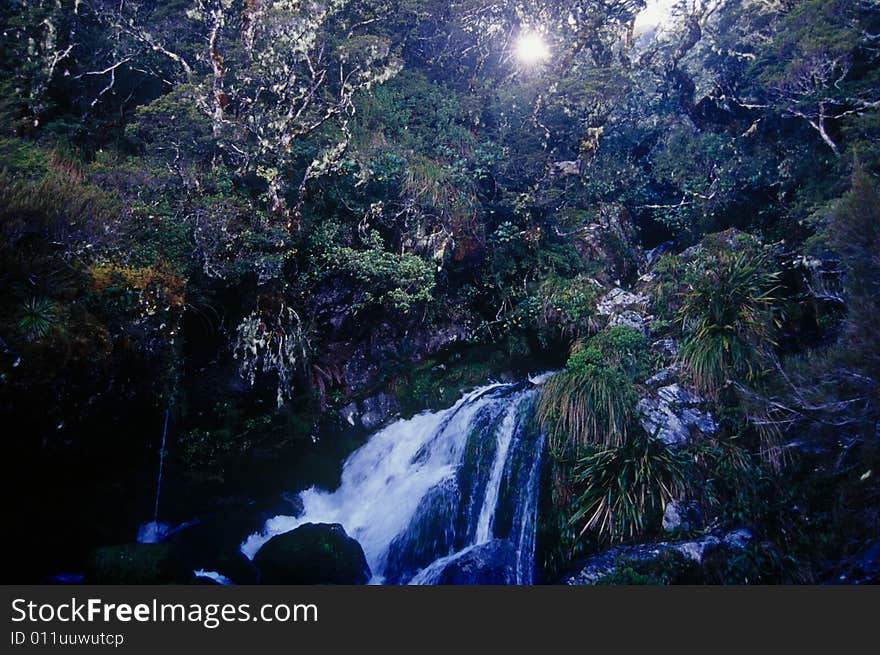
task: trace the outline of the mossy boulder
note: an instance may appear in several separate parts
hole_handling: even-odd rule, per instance
[[[173,546],[167,543],[149,544],[131,543],[97,548],[92,551],[88,559],[84,582],[88,584],[169,584],[182,582],[187,579],[187,572],[181,563]]]
[[[355,539],[349,537],[340,524],[319,524],[307,523],[290,532],[272,538],[255,554],[254,563],[260,573],[260,581],[264,584],[364,584],[370,579],[371,573],[363,549]]]

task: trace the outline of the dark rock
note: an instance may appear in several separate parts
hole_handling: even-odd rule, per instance
[[[340,524],[317,524],[307,523],[292,531],[272,538],[259,550],[254,558],[254,563],[260,573],[260,581],[265,584],[365,584],[372,576],[362,548],[358,542],[347,535]]]
[[[362,412],[360,416],[360,424],[367,430],[373,430],[384,423],[399,410],[399,403],[395,397],[385,393],[381,393],[377,395],[367,398],[362,401]]]
[[[660,244],[654,248],[646,252],[645,255],[646,262],[648,267],[652,267],[659,257],[668,252],[673,251],[674,241],[667,241]]]
[[[456,323],[450,323],[450,324],[438,326],[433,329],[423,331],[416,334],[413,338],[416,349],[423,357],[430,357],[455,344],[463,342],[470,338],[471,334],[471,330],[468,326]]]
[[[261,529],[267,517],[250,503],[241,503],[222,508],[210,514],[202,515],[185,529],[176,531],[169,535],[163,543],[172,544],[179,558],[185,565],[190,574],[195,570],[203,570],[215,571],[230,579],[237,584],[254,584],[257,580],[257,572],[251,561],[240,552],[239,547],[243,536]],[[279,507],[271,515],[279,514],[282,507],[279,502]],[[282,508],[286,512],[290,511],[286,505]]]
[[[514,546],[508,541],[495,539],[486,543],[473,547],[450,559],[434,578],[434,583],[440,585],[510,585],[516,583],[516,554]]]
[[[369,386],[376,380],[379,370],[379,366],[375,358],[369,353],[367,344],[355,350],[342,369],[343,378],[346,386],[354,392],[361,390]]]
[[[676,542],[661,542],[618,546],[589,557],[580,562],[576,572],[563,578],[563,584],[572,585],[592,585],[617,571],[623,562],[651,562],[670,555],[681,556],[686,560],[701,566],[710,555],[718,553],[727,554],[744,548],[751,540],[751,533],[744,529],[737,529],[720,536],[708,535],[695,539]]]
[[[173,546],[167,543],[149,544],[132,543],[120,545],[95,548],[89,556],[83,581],[87,584],[168,584],[186,581],[191,575],[181,563]]]
[[[600,206],[593,222],[580,229],[574,237],[574,246],[581,259],[586,262],[601,262],[604,270],[598,274],[599,281],[606,285],[621,280],[627,280],[637,275],[638,270],[643,267],[645,254],[637,238],[637,232],[632,217],[626,208],[615,203],[607,203]]]
[[[678,353],[678,347],[675,341],[669,337],[655,341],[651,345],[652,350],[671,358],[675,358]]]
[[[429,565],[440,555],[454,550],[456,534],[455,525],[456,514],[461,498],[455,478],[449,478],[426,494],[407,529],[393,540],[389,547],[384,573],[386,584],[405,584],[420,570]]]

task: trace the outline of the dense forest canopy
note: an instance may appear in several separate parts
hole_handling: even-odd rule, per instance
[[[718,521],[747,521],[779,557],[762,559],[749,580],[819,580],[878,534],[880,335],[880,7],[876,0],[463,0],[445,3],[428,0],[4,0],[0,6],[0,411],[20,477],[40,469],[74,487],[126,490],[122,477],[154,458],[159,419],[170,406],[177,440],[170,465],[183,487],[223,489],[237,460],[280,447],[311,448],[352,402],[386,391],[405,413],[442,405],[468,385],[519,365],[564,369],[545,389],[538,411],[553,461],[543,567],[550,579],[586,551],[651,532],[649,515],[684,493],[717,510]],[[689,454],[656,452],[636,420],[640,386],[660,365],[654,342],[676,341],[675,364],[713,408],[720,431]],[[625,449],[636,449],[656,467],[640,505],[612,505],[603,481],[632,460]],[[651,325],[609,326],[600,299],[616,287],[651,296]],[[791,443],[827,444],[819,483]],[[118,472],[59,474],[66,461]],[[696,492],[687,480],[709,480]]]

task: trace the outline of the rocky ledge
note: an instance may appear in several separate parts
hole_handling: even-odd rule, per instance
[[[593,585],[613,574],[622,567],[633,562],[649,562],[658,560],[664,556],[677,555],[697,565],[703,564],[707,555],[720,552],[729,553],[744,549],[752,540],[752,535],[746,528],[739,528],[728,532],[716,535],[712,534],[693,539],[678,541],[665,541],[650,543],[617,546],[583,560],[578,566],[578,570],[563,579],[561,583],[569,585]]]

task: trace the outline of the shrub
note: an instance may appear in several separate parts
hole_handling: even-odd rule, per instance
[[[880,337],[877,325],[880,320],[880,193],[872,178],[855,160],[851,189],[836,205],[832,210],[827,231],[830,243],[840,256],[846,275],[845,283],[848,315],[841,345],[847,354],[848,363],[875,380],[880,377]]]
[[[430,302],[433,298],[432,293],[435,284],[433,266],[417,255],[406,253],[398,254],[385,250],[380,235],[372,231],[366,238],[367,249],[362,250],[344,246],[332,246],[325,255],[325,259],[332,269],[351,276],[361,283],[364,296],[357,309],[373,304],[386,305],[395,310],[407,313],[417,304]]]

